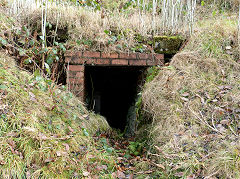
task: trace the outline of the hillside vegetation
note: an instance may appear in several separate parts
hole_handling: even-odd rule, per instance
[[[239,57],[239,48],[237,40],[237,25],[236,16],[227,17],[221,16],[198,23],[198,27],[186,46],[181,52],[175,55],[171,61],[169,66],[160,68],[157,76],[151,82],[147,83],[143,93],[144,111],[153,118],[153,122],[149,127],[149,137],[151,141],[152,151],[151,156],[161,164],[165,168],[159,172],[163,178],[179,177],[180,178],[196,178],[200,177],[215,178],[240,178],[239,166],[240,162],[239,157],[239,132],[240,76],[240,65],[236,61]]]
[[[80,1],[47,1],[48,5],[38,1],[4,1],[0,1],[0,152],[0,178],[152,178],[213,178],[240,178],[240,145],[239,141],[240,127],[240,96],[239,33],[237,9],[239,4],[238,0],[200,1],[191,0],[181,1],[168,0],[158,1],[98,1],[94,0]],[[91,50],[111,52],[141,52],[150,53],[154,52],[153,37],[159,35],[177,35],[186,39],[178,53],[163,67],[152,67],[141,92],[142,96],[136,104],[140,123],[136,138],[122,139],[123,135],[111,129],[104,118],[86,110],[84,104],[80,101],[64,86],[65,78],[64,54],[66,50]],[[163,5],[168,2],[168,6]]]
[[[114,165],[114,157],[109,155],[104,149],[96,150],[103,146],[95,142],[91,136],[97,132],[101,133],[110,129],[104,118],[88,112],[80,101],[69,92],[64,89],[37,75],[33,75],[23,70],[18,69],[15,65],[15,61],[0,52],[0,147],[0,177],[3,178],[60,178],[81,177],[88,174],[87,169],[91,163],[97,163],[94,165],[107,165],[110,172]]]

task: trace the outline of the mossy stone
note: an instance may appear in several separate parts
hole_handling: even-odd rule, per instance
[[[170,54],[176,54],[180,48],[183,41],[183,37],[179,36],[155,36],[154,39],[154,49],[155,53]]]

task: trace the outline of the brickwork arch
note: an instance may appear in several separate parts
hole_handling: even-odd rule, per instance
[[[83,51],[85,52],[79,51],[67,51],[65,54],[65,62],[67,65],[67,83],[70,88],[70,92],[71,91],[83,100],[84,98],[85,78],[84,74],[85,70],[85,66],[91,65],[94,66],[144,66],[149,67],[147,66],[163,65],[164,63],[164,55],[162,54],[158,54],[152,53],[154,54],[138,53],[107,53],[97,52]]]

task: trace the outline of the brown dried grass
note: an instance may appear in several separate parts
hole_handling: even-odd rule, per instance
[[[58,22],[58,28],[61,29],[67,28],[68,30],[69,38],[67,44],[78,50],[87,50],[116,51],[116,46],[120,46],[119,50],[128,50],[136,45],[137,41],[134,37],[135,34],[146,36],[152,32],[152,20],[151,14],[142,15],[145,23],[144,29],[140,27],[140,21],[137,9],[131,12],[127,13],[121,13],[117,11],[113,13],[109,13],[102,11],[95,11],[90,9],[79,7],[68,5],[70,6],[65,6],[50,4],[47,15],[47,22],[51,23],[52,25],[56,25]],[[36,9],[35,11],[28,13],[24,13],[23,16],[24,19],[29,19],[31,25],[36,23],[37,21],[39,29],[41,26],[41,9]],[[76,40],[80,40],[91,43],[91,46],[84,44],[76,44]],[[117,43],[108,43],[112,40],[112,36],[119,38]],[[108,31],[111,32],[111,35],[107,35],[104,31]],[[126,45],[126,49],[122,49],[125,47]]]
[[[231,178],[239,178],[240,174],[239,169],[240,160],[239,159],[239,118],[240,90],[239,86],[240,82],[240,65],[233,60],[234,55],[226,54],[225,47],[230,34],[235,35],[235,29],[228,26],[229,22],[223,22],[220,18],[218,22],[213,23],[207,28],[202,28],[196,32],[186,47],[182,52],[175,55],[170,64],[170,66],[161,68],[157,77],[151,82],[146,84],[143,94],[143,102],[145,111],[152,116],[153,120],[149,134],[153,151],[152,155],[156,159],[158,163],[165,166],[165,172],[160,172],[164,177],[177,176],[181,175],[183,177],[191,176]],[[207,55],[208,49],[205,48],[205,44],[209,44],[209,49],[214,49]],[[217,28],[219,23],[225,24],[221,29]]]
[[[119,12],[119,8],[113,12],[110,12],[106,10],[96,11],[90,8],[78,6],[60,4],[56,5],[55,3],[49,3],[48,6],[47,17],[47,21],[54,26],[58,25],[58,29],[67,29],[69,35],[68,39],[67,44],[71,47],[78,50],[83,50],[108,51],[106,52],[115,51],[129,51],[130,49],[139,45],[138,39],[136,36],[147,39],[152,36],[153,27],[152,26],[152,15],[149,11],[142,15],[142,21],[139,17],[138,9],[131,8],[123,12]],[[35,29],[41,32],[41,7],[36,9],[27,11],[27,10],[18,15],[22,22],[29,24]],[[163,32],[162,28],[161,15],[156,15],[156,31],[160,34],[155,34],[159,36]],[[177,30],[179,33],[183,33],[188,28],[183,26]],[[111,34],[107,34],[103,31],[109,31]],[[81,41],[81,44],[75,42],[77,41]],[[116,42],[112,39],[117,38]],[[143,20],[144,24],[145,25],[141,25]]]

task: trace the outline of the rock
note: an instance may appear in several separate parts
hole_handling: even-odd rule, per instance
[[[137,123],[136,118],[137,120],[136,112],[136,108],[134,103],[132,106],[131,105],[128,111],[127,117],[127,121],[126,130],[125,137],[131,137],[135,135],[136,127],[136,121]]]
[[[184,40],[183,39],[181,36],[157,36],[155,37],[154,38],[154,49],[155,53],[174,54],[176,54],[180,48]]]
[[[86,177],[90,175],[90,173],[86,171],[84,171],[83,174],[84,177]]]
[[[125,130],[125,137],[130,137],[134,136],[137,129],[136,126],[137,128],[137,121],[138,123],[137,118],[136,110],[137,106],[136,108],[136,103],[139,99],[139,97],[136,97],[135,100],[129,108],[128,110],[127,117],[127,122]]]
[[[231,50],[233,48],[230,46],[226,46],[226,50]]]
[[[228,50],[226,52],[228,55],[232,55],[232,52],[229,50]]]
[[[222,120],[219,122],[223,125],[225,125],[229,124],[229,121],[228,120]]]

